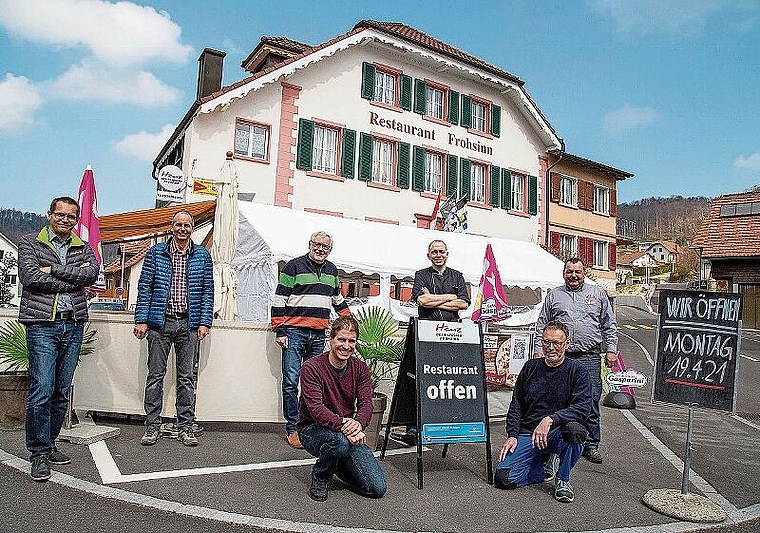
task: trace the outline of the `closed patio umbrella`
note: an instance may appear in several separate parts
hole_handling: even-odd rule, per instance
[[[237,193],[238,187],[237,170],[233,160],[233,152],[227,152],[226,159],[216,182],[217,190],[217,196],[213,232],[212,253],[214,269],[214,311],[217,318],[224,320],[238,320],[236,297],[238,279],[232,264],[238,240],[238,204]]]

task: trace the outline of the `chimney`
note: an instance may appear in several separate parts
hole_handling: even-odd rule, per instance
[[[205,48],[198,59],[199,63],[197,93],[196,100],[199,101],[203,98],[221,89],[222,83],[223,63],[226,53],[215,49]]]

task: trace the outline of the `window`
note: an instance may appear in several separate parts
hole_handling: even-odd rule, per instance
[[[317,124],[315,123],[312,152],[312,171],[321,172],[327,174],[337,174],[337,169],[338,137],[339,132],[335,129]]]
[[[4,256],[5,252],[5,250],[0,250],[0,260],[2,260]]]
[[[472,100],[472,122],[471,127],[478,131],[487,132],[488,120],[487,122],[488,110],[488,105],[478,101]]]
[[[523,176],[512,173],[511,182],[511,210],[523,212],[525,211],[525,176]]]
[[[235,154],[256,159],[264,160],[268,160],[268,149],[269,127],[261,124],[238,120],[236,125],[234,147],[235,145]]]
[[[14,285],[17,283],[17,275],[13,274],[7,274],[6,277],[5,281],[7,284]]]
[[[608,243],[601,241],[594,241],[594,268],[608,269]]]
[[[426,102],[427,104],[426,115],[442,120],[444,120],[444,102],[445,95],[443,90],[435,87],[431,87],[429,83],[426,88]]]
[[[577,180],[563,176],[561,180],[560,189],[560,203],[567,206],[573,207],[577,207]]]
[[[425,173],[424,192],[438,194],[441,189],[443,181],[443,155],[438,153],[425,151]]]
[[[375,138],[373,144],[373,156],[372,181],[378,183],[389,185],[394,185],[394,167],[395,143]]]
[[[609,215],[610,211],[610,188],[594,185],[594,201],[593,212],[604,215]]]
[[[570,235],[560,235],[560,257],[564,259],[570,258],[578,256],[577,249],[577,237]]]
[[[377,69],[375,76],[375,87],[374,100],[383,103],[391,105],[397,105],[396,93],[397,95],[397,76],[393,74]]]
[[[470,169],[470,201],[483,204],[487,203],[486,191],[487,189],[486,179],[487,171],[486,166],[476,163],[472,163]]]

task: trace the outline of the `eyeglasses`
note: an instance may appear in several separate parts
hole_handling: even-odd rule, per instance
[[[56,219],[61,220],[75,221],[79,218],[78,217],[77,215],[59,212],[51,212],[50,214],[56,218]]]
[[[330,251],[332,247],[332,245],[328,244],[316,243],[312,241],[310,241],[310,245],[316,250]]]
[[[190,223],[173,223],[173,227],[176,228],[180,229],[183,228],[191,228],[194,226]]]
[[[567,342],[567,339],[561,341],[557,341],[545,340],[542,339],[542,345],[545,347],[559,348]]]

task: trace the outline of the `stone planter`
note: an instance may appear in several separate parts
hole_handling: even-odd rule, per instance
[[[388,397],[384,393],[373,392],[372,402],[373,406],[373,414],[370,423],[365,430],[367,444],[371,450],[375,451],[380,440],[380,430],[381,430],[384,413],[387,407]]]
[[[25,424],[26,402],[30,379],[27,372],[9,373],[0,373],[0,429],[6,429],[15,430],[23,428]]]

